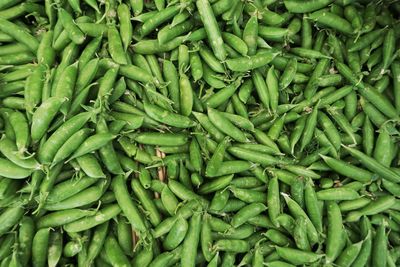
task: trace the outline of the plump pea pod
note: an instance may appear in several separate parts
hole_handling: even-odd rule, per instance
[[[362,152],[356,150],[356,149],[344,146],[345,149],[354,157],[358,159],[361,163],[363,165],[368,169],[378,174],[383,178],[393,182],[399,182],[400,180],[400,176],[390,168],[387,167],[378,162],[374,159],[366,155]]]
[[[371,257],[372,261],[372,264],[377,265],[381,264],[386,265],[387,259],[386,257],[387,253],[387,238],[385,228],[385,224],[381,223],[376,231],[376,233],[373,240],[373,248]]]
[[[10,114],[9,121],[15,133],[15,142],[18,149],[19,154],[23,154],[27,149],[27,148],[30,144],[30,136],[28,124],[27,119],[21,112],[17,111],[16,111]]]
[[[306,3],[301,2],[303,1],[293,0],[285,0],[284,3],[286,9],[293,13],[305,13],[310,12],[324,8],[332,2],[334,1],[329,0],[319,0]]]
[[[199,213],[195,213],[190,220],[188,232],[187,233],[184,241],[183,242],[182,252],[181,263],[184,266],[195,266],[195,254],[197,253],[197,249],[199,242],[200,238],[201,226],[201,216]]]
[[[225,60],[227,65],[230,70],[240,72],[244,72],[258,68],[267,64],[271,62],[276,56],[280,54],[279,52],[275,51],[263,51],[253,56],[247,57],[243,57],[232,59]]]
[[[232,239],[221,239],[217,241],[216,241],[213,246],[213,250],[217,251],[221,251],[239,253],[243,253],[248,251],[249,249],[249,245],[246,241],[242,240]]]
[[[83,218],[80,219],[65,225],[62,227],[66,230],[65,231],[73,233],[82,231],[93,228],[94,227],[103,223],[118,215],[121,211],[121,210],[117,204],[111,204],[113,205],[108,205],[94,214],[94,215]]]
[[[174,225],[164,240],[163,243],[164,248],[168,250],[172,250],[178,247],[185,238],[186,235],[188,231],[189,226],[188,222],[184,219],[180,217],[176,221]]]
[[[220,30],[219,28],[212,9],[209,2],[204,0],[197,0],[196,3],[202,21],[212,48],[214,53],[219,60],[225,60],[226,56],[226,52],[223,45],[223,41]]]
[[[81,44],[85,41],[85,37],[83,33],[75,23],[71,15],[65,9],[61,8],[58,12],[58,15],[61,20],[62,24],[64,28],[67,32],[69,37],[73,42],[77,44]]]
[[[139,181],[140,180],[134,179],[136,180],[132,180],[131,186],[135,194],[138,198],[144,208],[149,214],[148,216],[151,223],[156,226],[157,225],[161,222],[161,217],[151,198],[148,193],[142,186]]]
[[[107,221],[99,225],[94,228],[92,237],[90,241],[90,243],[87,250],[87,254],[86,263],[91,264],[98,255],[103,247],[105,240],[106,239],[109,227],[109,222]]]
[[[56,267],[59,262],[62,255],[63,237],[61,232],[56,231],[51,233],[50,232],[49,240],[47,256],[48,265],[54,267],[55,265]]]
[[[343,248],[342,246],[343,242],[343,230],[344,232],[342,221],[342,217],[339,206],[333,201],[329,201],[327,204],[328,224],[327,235],[326,252],[327,262],[332,262],[338,257],[340,253]]]
[[[18,154],[18,149],[15,143],[11,140],[6,137],[3,137],[0,141],[0,151],[8,160],[22,168],[31,169],[41,169],[41,166],[33,157],[25,159],[20,157]]]
[[[52,46],[52,42],[54,34],[53,30],[48,30],[44,35],[41,41],[40,42],[37,53],[38,62],[48,66],[52,66],[53,65],[55,60],[56,54],[53,47]]]
[[[194,126],[194,122],[187,117],[182,115],[176,114],[163,109],[155,105],[153,105],[149,103],[144,103],[144,110],[149,117],[159,122],[172,126],[182,128],[186,128]]]
[[[59,127],[47,140],[44,144],[42,149],[39,153],[39,158],[42,162],[46,163],[50,163],[60,147],[61,147],[63,143],[77,131],[89,120],[92,115],[89,111],[86,113],[81,113],[75,116],[68,120]]]
[[[0,31],[1,31],[11,36],[16,40],[21,43],[22,43],[28,47],[32,52],[36,52],[39,46],[39,43],[35,37],[34,37],[29,33],[25,31],[22,27],[7,20],[2,18],[0,18]]]
[[[45,266],[47,260],[48,246],[49,239],[50,233],[50,228],[43,228],[36,232],[36,233],[33,240],[32,249],[32,265],[40,267],[41,266]]]
[[[7,178],[14,179],[22,179],[27,177],[30,176],[33,171],[33,169],[27,169],[19,166],[14,163],[8,159],[0,158],[0,175]]]
[[[95,211],[88,210],[74,209],[67,209],[69,210],[58,211],[50,213],[42,217],[38,221],[35,227],[39,228],[55,227],[64,225],[77,220],[84,217],[94,215]]]
[[[370,202],[369,204],[365,206],[358,210],[348,213],[347,218],[346,216],[346,221],[355,221],[357,220],[364,215],[374,215],[391,208],[395,203],[395,199],[393,196],[387,195],[386,196],[382,196],[375,200]]]
[[[239,210],[233,217],[231,222],[232,226],[236,228],[243,224],[250,218],[259,214],[267,209],[267,207],[262,203],[253,203]]]
[[[45,208],[48,210],[62,210],[76,208],[84,206],[92,203],[99,200],[109,185],[109,179],[103,179],[96,184],[85,189],[60,202],[46,203]]]
[[[362,247],[363,241],[360,241],[360,242],[352,244],[345,248],[341,254],[335,262],[337,264],[341,266],[352,266],[352,264],[356,258],[360,251]]]
[[[289,209],[295,218],[301,217],[305,219],[306,220],[308,239],[309,237],[310,244],[312,244],[318,241],[318,233],[315,227],[307,215],[304,211],[295,201],[290,198],[285,194],[284,193],[284,198],[289,208]]]
[[[129,221],[135,229],[141,232],[145,232],[146,228],[144,221],[141,216],[138,209],[131,199],[130,199],[129,195],[124,179],[120,174],[114,178],[112,185],[113,190],[115,194],[117,201],[124,213],[128,215],[128,219]]]

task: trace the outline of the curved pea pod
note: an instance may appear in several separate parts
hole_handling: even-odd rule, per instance
[[[9,207],[4,210],[0,216],[0,236],[4,235],[6,232],[10,230],[13,226],[17,224],[22,217],[24,212],[24,209],[20,206],[21,207],[16,206],[18,207]]]
[[[200,146],[197,140],[196,139],[192,139],[192,140],[189,147],[189,153],[190,161],[194,169],[198,172],[200,172],[202,168],[203,164],[203,160]]]
[[[145,245],[139,250],[135,251],[131,264],[135,266],[149,266],[153,259],[153,249],[150,243],[149,245]]]
[[[164,60],[163,63],[163,68],[162,68],[165,81],[168,83],[168,87],[169,95],[170,98],[173,102],[173,106],[176,110],[180,110],[180,97],[179,82],[179,78],[178,73],[174,65],[171,61],[167,60]],[[192,75],[194,79],[196,77]]]
[[[257,16],[251,16],[247,22],[244,28],[243,33],[243,40],[246,44],[248,48],[248,55],[253,56],[256,52],[257,46],[258,26]]]
[[[193,52],[189,54],[190,58],[190,68],[192,77],[196,83],[197,80],[198,81],[203,78],[203,68],[201,59],[197,52]]]
[[[34,237],[35,231],[35,225],[33,219],[25,216],[21,220],[19,224],[18,242],[19,242],[18,252],[20,253],[20,259],[21,263],[27,265],[31,256],[32,246],[32,242]]]
[[[8,138],[4,136],[0,141],[0,152],[9,160],[20,167],[23,168],[36,170],[41,169],[41,165],[36,161],[34,157],[27,158],[23,158],[18,155],[18,150],[16,145],[13,141]]]
[[[94,151],[102,147],[112,140],[116,137],[114,134],[108,133],[100,133],[91,136],[86,139],[77,149],[71,156],[69,159],[70,160],[81,156]]]
[[[215,193],[210,204],[210,210],[220,211],[221,210],[225,207],[229,200],[230,193],[229,190],[220,190],[216,192]]]
[[[157,38],[160,44],[164,44],[183,34],[186,34],[192,29],[193,25],[193,21],[190,19],[185,20],[187,21],[183,21],[174,25],[173,26],[174,22],[165,26],[159,31],[158,30]],[[185,14],[184,12],[177,14],[178,15],[176,16]]]
[[[259,214],[267,209],[267,207],[262,203],[253,203],[241,209],[232,217],[232,221],[231,222],[232,226],[236,228],[245,223],[249,219]]]
[[[139,128],[143,125],[145,119],[144,116],[135,114],[119,112],[113,112],[115,111],[111,112],[112,117],[116,120],[118,120],[126,122],[125,126],[124,124],[124,129],[129,131],[138,129]]]
[[[352,244],[346,247],[338,258],[335,262],[335,264],[337,264],[340,266],[347,267],[352,266],[352,264],[358,255],[362,247],[363,241],[360,241],[360,242]]]
[[[325,162],[328,166],[336,172],[345,176],[361,182],[368,182],[372,180],[373,178],[373,173],[370,172],[363,169],[347,163],[343,161],[326,156],[322,155],[319,156],[325,161]]]
[[[166,237],[163,242],[163,244],[164,248],[168,250],[172,250],[178,247],[185,238],[186,235],[189,227],[188,221],[182,218],[180,216],[176,221]]]
[[[311,245],[317,242],[318,242],[318,232],[306,213],[304,211],[299,205],[299,204],[290,198],[287,194],[281,193],[282,194],[289,209],[293,216],[296,218],[302,217],[306,220],[307,234]]]
[[[248,49],[247,45],[242,39],[231,33],[226,32],[222,32],[222,37],[225,42],[235,50],[239,53],[244,56],[247,55],[248,51]]]
[[[79,232],[90,229],[94,228],[96,226],[108,221],[109,220],[118,215],[121,211],[121,210],[117,204],[112,204],[104,207],[95,213],[94,215],[85,217],[64,225],[63,227],[65,231],[73,233]]]
[[[38,229],[42,228],[62,226],[82,218],[85,217],[94,215],[97,211],[78,209],[66,209],[68,210],[57,211],[47,214],[39,219],[36,225]]]
[[[92,129],[87,128],[83,128],[71,136],[60,148],[57,152],[53,159],[52,166],[54,166],[68,157],[86,140],[92,131]]]
[[[144,110],[149,117],[157,121],[174,127],[183,128],[187,128],[192,127],[194,126],[194,122],[192,120],[185,116],[173,113],[167,110],[161,108],[155,105],[145,102],[144,105]]]
[[[284,165],[290,163],[285,158],[281,158],[273,156],[268,154],[238,147],[234,146],[232,146],[227,150],[234,156],[244,160],[247,160],[254,163],[258,163],[264,166],[273,166],[278,164],[282,164]]]
[[[223,74],[224,72],[225,74],[225,69],[223,64],[219,62],[219,61],[208,47],[204,45],[200,45],[199,50],[199,54],[204,62],[211,68],[214,72]]]
[[[39,152],[39,160],[44,163],[50,163],[60,147],[77,131],[91,118],[92,114],[91,112],[85,112],[74,116],[62,124],[47,140],[43,145],[43,146]]]
[[[354,32],[354,30],[350,22],[349,22],[345,19],[331,12],[327,12],[326,10],[321,10],[311,13],[309,16],[310,19],[316,21],[317,23],[327,27],[332,28],[338,31],[348,35],[352,35]]]
[[[164,186],[164,187],[161,192],[161,200],[165,208],[170,215],[174,215],[176,210],[178,206],[178,201],[174,194],[172,192],[168,187],[169,186]]]
[[[303,217],[302,219],[300,216],[295,222],[295,226],[293,230],[293,237],[297,247],[301,250],[306,251],[310,251],[311,249],[308,239],[307,235],[306,226],[306,222]]]
[[[229,174],[231,175],[220,176],[222,177],[215,178],[211,181],[203,184],[199,187],[199,191],[197,191],[201,194],[206,194],[220,190],[227,187],[230,183],[232,181],[233,175],[234,174]]]
[[[85,189],[75,194],[64,200],[57,202],[51,203],[47,202],[44,206],[46,210],[52,211],[61,210],[71,209],[81,207],[98,201],[107,189],[110,183],[109,179],[103,179],[96,184]]]
[[[167,52],[175,49],[180,46],[183,42],[188,40],[186,36],[179,36],[164,44],[160,44],[157,40],[142,40],[136,43],[132,46],[133,51],[140,54],[149,55],[154,55],[152,54]]]
[[[247,141],[247,138],[243,132],[241,131],[226,118],[223,115],[223,114],[216,110],[211,108],[208,108],[208,116],[210,120],[214,125],[217,128],[222,132],[230,136],[237,141],[243,143]]]
[[[236,198],[247,203],[252,203],[257,202],[266,203],[266,198],[265,194],[259,191],[254,190],[250,189],[245,189],[237,188],[233,186],[230,186],[229,189],[233,194]]]
[[[144,189],[140,183],[140,181],[136,179],[135,179],[131,181],[131,186],[135,194],[138,198],[144,209],[148,212],[148,216],[151,223],[156,226],[157,225],[161,222],[161,217],[153,201],[148,192]]]
[[[52,96],[54,96],[60,98],[65,98],[65,100],[60,109],[61,112],[65,115],[67,114],[70,108],[72,100],[72,98],[74,94],[75,85],[78,72],[78,62],[75,62],[64,69],[59,80],[58,81],[55,87],[54,92],[52,92]]]
[[[56,97],[51,97],[42,103],[33,114],[32,119],[31,131],[31,135],[32,141],[36,142],[41,139],[48,129],[52,120],[53,120],[59,110],[65,99]]]
[[[321,9],[327,6],[334,1],[330,0],[318,0],[304,3],[303,1],[299,0],[284,0],[284,4],[287,10],[292,13],[305,13],[310,12]]]
[[[72,16],[66,10],[62,8],[61,7],[58,11],[58,16],[60,19],[64,28],[67,32],[69,37],[74,43],[78,44],[82,44],[85,40],[85,36],[78,26],[77,26],[73,20]]]
[[[36,52],[38,48],[39,44],[38,40],[34,37],[22,27],[10,21],[3,18],[0,18],[0,31],[6,34],[7,34],[17,41],[27,46],[32,52],[36,53]]]
[[[352,43],[348,49],[349,52],[354,52],[359,51],[367,47],[372,43],[386,31],[386,29],[379,29],[372,31],[365,34],[361,36],[356,41]]]
[[[240,72],[244,72],[252,70],[263,66],[271,62],[274,58],[280,54],[281,53],[274,50],[269,51],[267,50],[263,50],[255,55],[248,57],[242,57],[233,59],[229,59],[225,61],[227,65],[227,66],[230,70]]]
[[[379,175],[383,178],[388,180],[392,182],[398,183],[400,180],[400,175],[394,171],[390,168],[383,165],[371,157],[353,148],[347,147],[348,146],[343,146],[345,150],[346,150],[354,157],[360,161],[362,165],[363,165],[368,169]]]
[[[107,221],[93,228],[93,234],[89,246],[88,244],[86,262],[90,265],[93,261],[98,255],[103,247],[105,239],[106,239],[108,233],[109,227],[109,222]]]
[[[219,107],[222,104],[226,101],[229,100],[239,87],[241,83],[242,78],[238,78],[232,83],[217,92],[209,97],[206,101],[205,103],[208,107],[215,108]]]
[[[43,228],[36,232],[36,233],[33,240],[32,249],[32,265],[37,267],[41,266],[45,266],[47,260],[48,248],[50,233],[50,228]]]
[[[15,164],[11,161],[7,159],[0,158],[0,176],[1,176],[12,179],[22,179],[27,177],[31,175],[31,173],[35,170],[31,169],[27,169],[19,166]]]
[[[79,165],[79,166],[86,175],[93,178],[104,178],[106,177],[99,162],[95,156],[91,154],[87,154],[83,155],[76,158],[76,160]]]
[[[127,255],[124,253],[117,240],[114,236],[110,235],[108,235],[104,243],[104,250],[106,251],[107,257],[109,260],[111,265],[114,266],[130,266],[130,263]]]
[[[48,266],[51,267],[56,267],[59,262],[62,255],[63,249],[63,236],[61,232],[57,231],[50,233],[48,244],[48,249],[47,256]]]
[[[73,195],[77,192],[79,192],[90,186],[98,181],[97,179],[93,178],[85,177],[83,177],[76,181],[70,179],[59,183],[55,185],[53,189],[49,194],[48,198],[46,200],[49,202],[58,202],[68,198]]]
[[[289,262],[296,265],[309,264],[310,264],[317,261],[321,259],[324,255],[311,252],[304,251],[297,249],[286,247],[276,247],[276,250],[279,256]]]
[[[130,198],[123,176],[119,175],[114,178],[112,183],[112,187],[116,197],[117,201],[121,208],[124,213],[134,228],[143,233],[146,229],[145,223],[137,207]]]
[[[30,143],[30,139],[29,128],[28,124],[27,119],[22,113],[18,111],[15,111],[10,114],[9,119],[10,124],[12,127],[14,131],[15,135],[15,139],[16,145],[18,149],[18,152],[21,156],[26,151]]]
[[[371,201],[372,200],[366,197],[360,197],[360,198],[353,200],[344,201],[340,202],[339,206],[341,211],[343,212],[347,211],[356,210],[364,207],[370,203]]]
[[[225,136],[220,142],[216,148],[214,149],[213,154],[211,158],[207,163],[205,172],[206,176],[213,176],[217,174],[218,170],[222,164],[224,157],[225,151],[228,146],[230,142],[229,138]]]
[[[364,215],[372,215],[377,214],[389,209],[396,204],[396,199],[392,196],[388,195],[386,196],[382,196],[372,201],[367,205],[358,210],[348,213],[346,217],[346,221],[351,222],[357,221],[358,220]]]
[[[118,220],[117,229],[117,236],[118,242],[126,255],[131,256],[133,255],[133,237],[134,233],[132,232],[132,228],[126,218],[119,216]]]

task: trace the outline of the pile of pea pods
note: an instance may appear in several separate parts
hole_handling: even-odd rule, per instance
[[[99,266],[164,267],[168,266],[341,267],[400,267],[400,48],[400,1],[390,0],[129,0],[43,0],[0,0],[0,267],[11,266]]]

